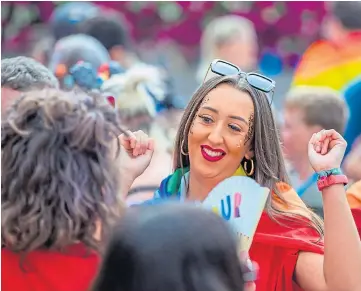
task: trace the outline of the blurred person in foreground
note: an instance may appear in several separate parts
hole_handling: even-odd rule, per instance
[[[316,86],[328,86],[343,93],[345,99],[350,111],[350,117],[345,132],[345,138],[348,144],[346,155],[348,154],[357,136],[361,134],[361,113],[360,115],[361,102],[361,71],[361,1],[335,1],[326,3],[329,11],[323,24],[323,39],[317,41],[310,46],[303,55],[296,69],[293,82],[293,86],[303,85]]]
[[[197,73],[197,79],[199,83],[203,82],[203,79],[211,62],[215,59],[221,59],[232,63],[236,65],[244,71],[248,72],[256,69],[258,60],[258,42],[257,35],[254,24],[249,20],[243,17],[236,15],[228,15],[216,18],[209,22],[202,34],[200,47],[201,53],[201,58],[199,67]]]
[[[245,263],[240,261],[235,236],[224,220],[212,212],[189,205],[169,204],[171,205],[143,206],[129,209],[115,229],[105,254],[99,274],[91,291],[113,291],[117,290],[138,291],[147,291],[151,290],[164,291],[236,291],[249,290],[244,288],[245,282],[252,273],[245,273]]]
[[[87,291],[90,284],[96,274],[103,241],[108,235],[113,223],[122,212],[119,196],[122,190],[119,180],[120,171],[117,159],[119,151],[118,135],[124,131],[120,127],[119,117],[112,107],[102,99],[79,92],[64,92],[57,90],[44,90],[26,93],[10,108],[1,125],[2,136],[1,143],[1,240],[2,244],[1,257],[1,286],[3,291],[55,291]]]
[[[11,58],[1,60],[1,109],[2,115],[10,105],[23,93],[36,89],[49,88],[57,88],[59,84],[56,78],[51,71],[48,70],[45,66],[31,58],[23,56]]]
[[[187,200],[201,202],[205,199],[213,188],[225,179],[236,176],[248,176],[264,187],[270,188],[271,192],[261,217],[249,251],[250,258],[259,264],[260,276],[256,283],[258,291],[324,290],[358,290],[361,285],[361,247],[357,230],[345,196],[344,184],[348,181],[344,175],[326,174],[329,170],[339,169],[346,147],[346,143],[340,134],[333,130],[324,130],[313,135],[308,145],[308,159],[322,182],[322,193],[325,216],[325,223],[314,213],[308,209],[289,184],[280,143],[267,92],[274,90],[275,82],[262,75],[246,75],[238,71],[238,75],[227,75],[231,68],[224,70],[227,63],[216,61],[209,66],[218,76],[208,79],[196,91],[186,109],[178,129],[174,153],[173,174],[165,178],[150,203],[156,203],[173,198],[181,203]],[[134,151],[139,152],[128,139],[122,136],[122,144],[129,156],[124,156],[121,166],[126,174],[122,176],[122,184],[130,186],[139,173],[144,171],[151,157],[134,156]],[[143,139],[145,149],[148,141]]]
[[[287,94],[284,107],[284,125],[282,128],[282,138],[286,158],[291,164],[292,168],[290,172],[291,179],[291,183],[302,200],[318,214],[323,216],[323,211],[322,196],[317,186],[317,176],[308,160],[308,144],[312,135],[323,129],[329,130],[333,129],[342,134],[344,130],[347,118],[347,108],[343,99],[339,93],[331,88],[325,87],[299,86],[293,89]]]

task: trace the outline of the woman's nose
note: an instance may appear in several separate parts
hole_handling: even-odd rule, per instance
[[[208,137],[208,140],[213,144],[217,145],[223,143],[223,136],[222,127],[221,125],[217,125],[212,128],[210,133]]]

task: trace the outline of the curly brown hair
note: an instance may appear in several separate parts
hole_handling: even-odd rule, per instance
[[[119,116],[103,98],[79,92],[65,92],[47,89],[49,90],[27,92],[11,107],[2,121],[1,144],[2,151],[1,208],[1,231],[2,245],[15,252],[27,252],[37,249],[61,249],[74,243],[81,242],[91,249],[99,251],[101,242],[108,232],[113,220],[120,215],[121,209],[118,199],[118,170],[115,161],[119,151],[119,142],[117,138],[123,131],[120,125]],[[101,225],[100,238],[94,238]]]

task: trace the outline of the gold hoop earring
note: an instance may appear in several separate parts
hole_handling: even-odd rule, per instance
[[[252,176],[254,173],[254,162],[251,158],[250,160],[246,160],[244,161],[243,166],[245,172],[247,176]],[[248,173],[248,166],[247,168],[248,162],[249,161],[251,162],[251,169]]]
[[[181,151],[180,149],[181,154],[185,156],[189,155],[189,153],[185,153],[183,149],[184,143],[184,138],[181,143]]]

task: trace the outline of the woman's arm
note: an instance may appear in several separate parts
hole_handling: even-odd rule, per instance
[[[352,291],[361,290],[361,242],[346,197],[346,193],[342,184],[337,184],[325,188],[322,192],[324,212],[325,231],[324,246],[324,256],[310,253],[300,253],[295,271],[296,282],[305,290],[325,291],[342,290]],[[342,137],[333,130],[329,130],[318,134],[311,139],[309,150],[310,161],[316,171],[335,168],[339,167],[346,147],[346,143]],[[319,145],[321,150],[316,150]],[[328,150],[324,150],[325,146]]]
[[[296,282],[305,290],[323,291],[334,290],[361,290],[361,243],[359,237],[346,197],[345,191],[343,185],[334,185],[326,188],[322,191],[324,208],[325,228],[325,252],[324,256],[311,253],[300,253],[295,272],[296,278]]]

